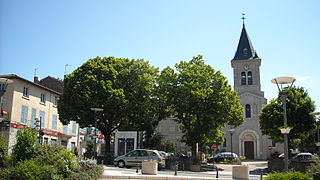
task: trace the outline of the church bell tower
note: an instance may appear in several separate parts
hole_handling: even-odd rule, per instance
[[[244,21],[245,17],[242,17],[243,21],[243,24],[241,33],[236,52],[233,59],[231,61],[231,67],[233,68],[234,86],[234,90],[238,92],[240,102],[243,107],[243,113],[245,121],[242,125],[235,127],[233,133],[232,131],[233,137],[230,133],[230,127],[225,130],[226,150],[228,151],[232,151],[240,156],[244,156],[248,159],[266,159],[271,154],[267,147],[273,143],[268,138],[261,133],[259,122],[259,114],[263,104],[268,103],[264,96],[264,92],[261,91],[260,74],[261,59],[260,59],[251,42],[246,29]]]
[[[254,49],[252,44],[247,33],[244,22],[243,24],[242,31],[240,37],[238,45],[237,50],[234,57],[231,62],[232,68],[233,68],[234,82],[234,90],[235,90],[240,94],[244,92],[250,91],[250,92],[261,96],[265,96],[261,90],[260,77],[260,70],[261,60]]]

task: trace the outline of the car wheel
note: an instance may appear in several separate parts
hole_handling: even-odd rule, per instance
[[[125,162],[121,160],[118,162],[118,167],[120,168],[124,168],[125,166]]]

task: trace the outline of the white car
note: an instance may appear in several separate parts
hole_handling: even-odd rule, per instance
[[[317,157],[319,156],[316,156],[310,153],[298,153],[297,155],[293,156],[290,160],[290,162],[308,162],[313,161],[319,158]]]

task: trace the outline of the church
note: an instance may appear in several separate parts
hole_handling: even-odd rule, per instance
[[[240,99],[240,103],[243,107],[244,123],[237,127],[229,126],[223,129],[224,133],[224,143],[217,147],[220,151],[234,152],[239,156],[245,156],[246,159],[257,160],[266,160],[272,153],[276,152],[283,153],[283,144],[273,142],[266,135],[262,135],[259,123],[259,116],[262,106],[267,103],[267,99],[264,97],[264,93],[261,89],[260,74],[261,59],[255,51],[247,33],[244,20],[242,30],[235,55],[231,61],[231,67],[233,68],[234,88],[237,92]],[[178,129],[179,124],[171,118],[160,121],[158,128],[158,132],[164,137],[163,141],[171,140],[176,146],[177,150],[183,152],[188,150],[186,144],[180,142],[183,134],[179,128]]]
[[[243,25],[242,30],[236,52],[233,59],[231,61],[231,67],[233,68],[234,90],[238,92],[240,102],[243,107],[244,118],[245,122],[241,125],[237,127],[228,127],[224,129],[225,135],[225,143],[222,145],[221,149],[238,154],[238,156],[245,156],[246,159],[266,159],[275,151],[282,152],[282,144],[274,144],[267,136],[262,134],[259,123],[259,116],[262,105],[267,104],[267,100],[264,96],[264,92],[261,90],[260,73],[261,59],[255,51],[247,33],[243,17]]]

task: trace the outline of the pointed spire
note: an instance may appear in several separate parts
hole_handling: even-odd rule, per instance
[[[243,13],[241,18],[243,21],[243,26],[241,34],[238,45],[237,50],[233,59],[234,60],[246,60],[259,58],[253,47],[248,35],[246,31],[245,24],[244,20],[247,19],[243,16],[246,15]]]

